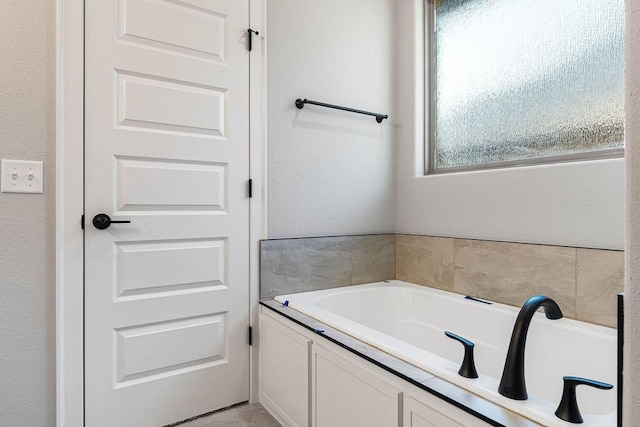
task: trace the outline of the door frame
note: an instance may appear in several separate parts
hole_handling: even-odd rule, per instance
[[[84,0],[57,0],[56,107],[56,426],[61,427],[79,427],[84,425],[84,246],[81,220],[84,210]],[[254,190],[249,205],[249,267],[250,295],[249,306],[250,324],[257,333],[259,289],[259,241],[266,237],[267,224],[266,187],[266,104],[266,0],[249,0],[249,25],[260,33],[250,57],[249,84],[250,97],[249,124],[249,168]],[[250,401],[258,401],[258,346],[255,339],[250,351]]]

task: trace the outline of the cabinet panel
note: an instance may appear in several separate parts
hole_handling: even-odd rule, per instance
[[[305,427],[309,425],[310,353],[311,341],[304,336],[263,314],[261,318],[261,334],[260,355],[261,369],[260,400],[269,409],[275,413],[274,415],[287,425]]]
[[[463,427],[463,426],[424,404],[410,397],[406,397],[404,400],[404,427]]]
[[[343,427],[363,426],[374,427],[390,427],[399,425],[399,404],[402,394],[400,390],[372,374],[316,344],[313,348],[313,388],[312,395],[313,427]]]

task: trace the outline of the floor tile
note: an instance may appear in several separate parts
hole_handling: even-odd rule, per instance
[[[259,402],[252,404],[244,404],[197,419],[180,425],[180,427],[242,427],[246,426],[269,427],[280,427],[280,425],[264,408]]]

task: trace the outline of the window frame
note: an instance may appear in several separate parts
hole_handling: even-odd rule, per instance
[[[424,23],[423,27],[424,59],[424,118],[424,133],[425,137],[423,142],[424,162],[424,176],[454,173],[479,171],[531,166],[542,166],[550,164],[581,162],[597,160],[624,158],[625,152],[624,147],[577,153],[495,162],[464,166],[458,166],[443,168],[436,168],[435,161],[436,122],[435,118],[436,104],[435,81],[435,44],[436,40],[435,27],[435,0],[424,0]]]

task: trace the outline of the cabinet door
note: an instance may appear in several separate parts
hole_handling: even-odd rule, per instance
[[[311,341],[299,333],[266,315],[261,313],[261,324],[260,360],[261,366],[260,401],[282,422],[288,426],[294,426],[305,427],[309,425],[309,389],[310,355]]]
[[[399,405],[402,394],[400,390],[371,373],[324,348],[316,343],[313,347],[312,422],[313,427],[351,427],[355,426],[380,427],[391,427],[399,425]],[[364,364],[369,363],[363,360]]]

